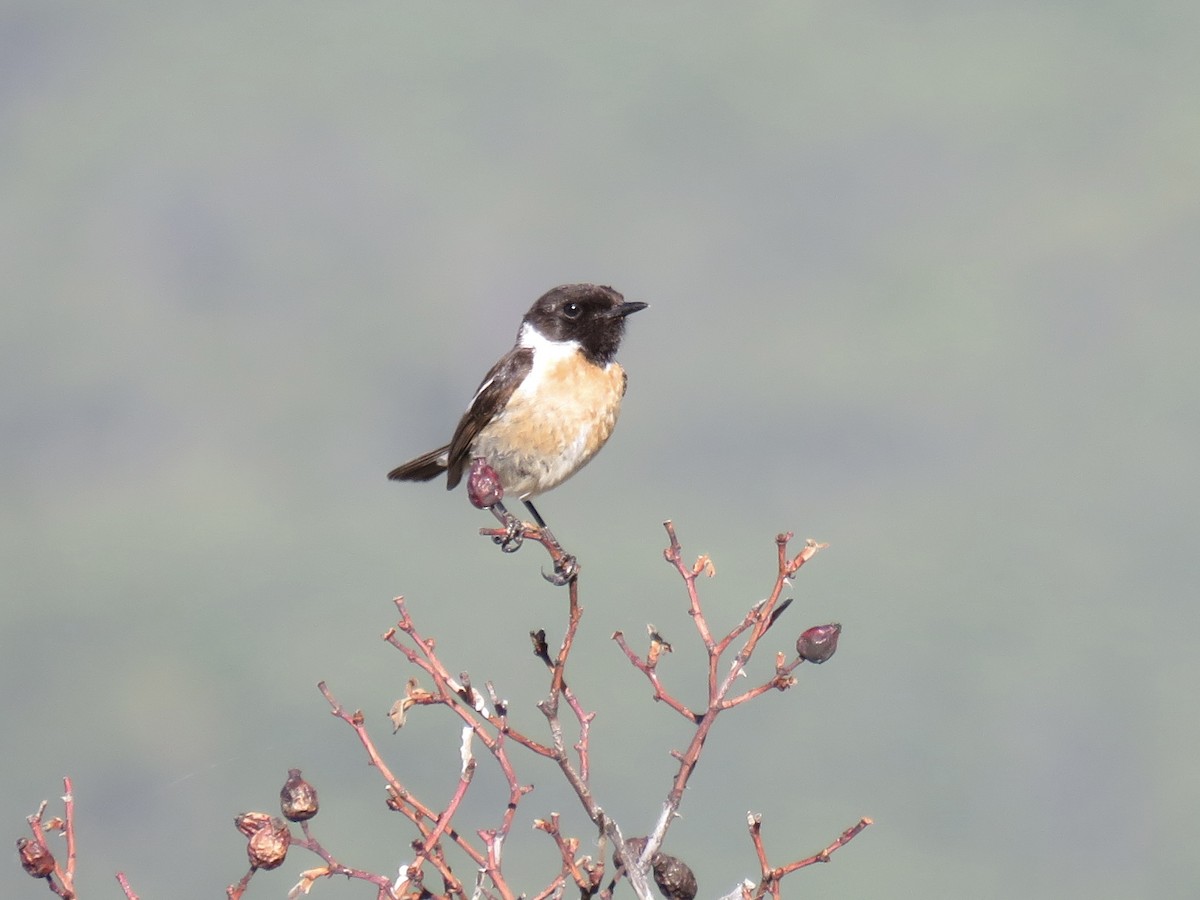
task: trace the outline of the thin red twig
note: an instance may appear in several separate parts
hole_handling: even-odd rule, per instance
[[[760,864],[761,880],[752,897],[759,898],[769,895],[776,900],[781,897],[781,882],[784,877],[798,870],[817,863],[829,862],[832,854],[846,844],[874,822],[870,819],[865,817],[842,833],[826,847],[817,853],[810,856],[779,867],[772,867],[768,862],[761,834],[761,816],[752,814],[748,818],[749,831]]]
[[[66,900],[75,900],[74,880],[76,857],[74,827],[74,798],[70,777],[63,777],[64,793],[62,798],[64,805],[64,815],[62,819],[55,818],[43,824],[43,818],[49,802],[43,801],[40,805],[37,812],[27,818],[33,837],[33,841],[38,847],[41,853],[53,861],[53,871],[45,877],[48,888],[56,895]],[[52,852],[46,838],[46,829],[59,830],[65,835],[67,852],[67,864],[65,870]]]
[[[645,675],[654,689],[653,700],[662,701],[682,716],[695,724],[699,722],[701,716],[695,713],[668,691],[662,684],[657,674],[656,666],[642,660],[628,645],[622,632],[618,631],[613,633],[612,638],[625,654],[631,664]]]
[[[126,875],[122,872],[117,872],[116,878],[127,900],[140,900],[131,887]]]
[[[410,872],[419,869],[423,860],[428,859],[444,833],[448,828],[470,784],[476,768],[476,762],[472,757],[463,769],[455,792],[445,809],[439,816],[435,828],[424,838],[422,847],[417,853],[413,863],[409,865]],[[454,893],[463,894],[461,886],[451,877],[455,885]],[[444,877],[450,873],[444,872]]]
[[[74,815],[75,803],[72,783],[69,776],[63,776],[64,792],[65,836],[67,851],[67,868],[64,874],[64,886],[74,896],[74,879],[76,864],[76,844],[74,822]]]
[[[385,876],[346,866],[337,860],[311,833],[309,821],[300,822],[303,838],[298,838],[293,834],[291,838],[291,846],[299,846],[319,856],[326,864],[322,869],[307,870],[302,877],[311,884],[318,877],[331,877],[338,875],[375,884],[379,890],[379,896],[389,900],[393,900],[397,897],[390,879]],[[462,895],[460,885],[458,894]]]
[[[228,900],[240,900],[248,886],[250,881],[257,870],[252,867],[247,872],[236,884],[227,887],[227,896]]]
[[[534,821],[534,828],[550,835],[553,839],[559,851],[563,866],[564,873],[569,874],[581,891],[588,891],[591,886],[591,878],[580,869],[576,856],[579,848],[579,840],[574,838],[564,838],[559,827],[559,817],[558,813],[553,813],[548,820],[539,819]]]

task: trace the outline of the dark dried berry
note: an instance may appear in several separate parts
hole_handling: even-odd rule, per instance
[[[808,662],[819,664],[828,660],[836,650],[842,626],[836,622],[824,625],[814,626],[804,631],[797,640],[796,649],[801,659]]]
[[[467,487],[468,498],[473,505],[481,509],[490,509],[503,499],[504,492],[502,484],[498,474],[483,457],[476,457],[472,462],[468,478]]]
[[[16,843],[22,866],[29,875],[36,878],[46,878],[55,870],[55,861],[48,848],[34,840],[22,837],[18,839]]]
[[[693,872],[687,865],[677,858],[660,853],[655,856],[653,868],[653,875],[655,882],[667,900],[693,900],[698,892],[698,885]]]
[[[629,852],[633,857],[635,862],[640,858],[645,849],[648,839],[645,837],[633,837],[625,840],[625,845]],[[613,862],[614,866],[622,866],[623,864],[621,857],[618,851],[614,849],[613,858]]]
[[[271,818],[267,824],[261,827],[250,836],[247,848],[247,853],[251,866],[258,869],[270,870],[278,867],[285,861],[291,837],[288,827],[281,819]]]
[[[245,837],[249,838],[255,833],[263,827],[269,825],[272,817],[269,814],[260,812],[250,812],[241,814],[235,818],[235,824],[238,829]]]
[[[301,770],[292,768],[288,772],[288,777],[280,793],[281,809],[285,818],[293,822],[300,822],[310,819],[317,814],[319,807],[316,789],[311,784],[301,777]]]

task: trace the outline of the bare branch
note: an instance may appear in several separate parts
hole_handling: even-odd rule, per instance
[[[291,846],[315,854],[323,863],[304,871],[288,895],[293,900],[307,894],[317,881],[337,875],[374,884],[377,900],[517,900],[518,896],[558,900],[574,889],[584,898],[609,900],[623,877],[639,900],[652,900],[651,878],[665,896],[692,899],[697,891],[695,876],[684,861],[661,851],[710,733],[722,712],[797,684],[796,671],[803,662],[822,663],[833,656],[842,627],[836,623],[809,627],[796,641],[796,656],[775,653],[774,672],[735,693],[763,639],[794,599],[783,595],[797,571],[825,545],[809,540],[797,554],[789,550],[792,533],[776,536],[776,573],[770,589],[727,633],[715,635],[702,607],[699,576],[715,577],[715,564],[705,553],[688,565],[673,524],[667,520],[668,545],[663,554],[685,584],[688,613],[705,650],[703,707],[685,704],[660,676],[659,668],[673,647],[653,625],[646,654],[637,653],[619,630],[611,636],[629,663],[652,685],[653,698],[693,725],[689,741],[671,754],[678,764],[652,830],[646,837],[625,838],[620,824],[608,816],[591,787],[591,728],[596,718],[570,684],[566,672],[582,626],[578,565],[546,530],[523,524],[517,537],[543,544],[555,565],[554,583],[568,586],[567,619],[558,648],[552,651],[544,630],[532,632],[533,651],[548,673],[547,691],[538,704],[549,734],[538,739],[511,727],[508,705],[490,680],[477,690],[468,671],[452,670],[439,657],[436,639],[419,631],[402,596],[394,599],[399,621],[381,636],[433,684],[429,691],[413,676],[390,713],[396,734],[411,711],[442,706],[460,726],[462,764],[453,791],[439,810],[417,795],[389,767],[367,728],[364,712],[343,707],[323,681],[317,685],[334,715],[352,728],[370,763],[383,779],[388,809],[401,813],[415,831],[411,857],[395,878],[344,865],[313,835],[309,820],[317,814],[316,790],[293,768],[280,796],[283,816],[299,826],[299,836],[280,817],[260,812],[243,813],[235,821],[245,837],[252,868],[226,890],[228,900],[241,900],[255,873],[282,865]],[[521,803],[534,787],[521,781],[515,762],[539,757],[553,761],[595,829],[596,854],[581,852],[582,838],[563,833],[558,812],[536,819],[534,827],[553,839],[561,863],[542,889],[527,893],[510,886],[503,870],[503,852]],[[64,817],[45,820],[46,802],[28,820],[33,836],[17,842],[23,868],[63,900],[75,900],[75,803],[70,778],[64,778]],[[776,900],[786,875],[825,861],[872,823],[865,817],[816,854],[775,867],[770,864],[758,815],[749,815],[748,826],[759,869],[759,883],[743,882],[721,900]],[[508,800],[498,822],[469,836],[455,827],[481,760],[491,758],[508,787]],[[65,867],[53,857],[46,837],[56,831],[65,838]],[[464,856],[475,869],[466,886],[454,870],[451,857],[460,865]],[[518,543],[509,527],[481,531],[511,544]],[[126,900],[139,900],[123,872],[116,876]],[[441,881],[441,894],[425,881],[433,871]],[[609,860],[614,870],[605,887]]]
[[[757,900],[769,895],[776,900],[782,896],[780,892],[780,883],[785,876],[813,864],[829,862],[832,854],[846,844],[874,822],[870,819],[865,817],[845,831],[825,848],[809,857],[791,862],[781,867],[771,867],[768,862],[761,834],[761,815],[748,814],[748,825],[752,841],[759,861],[761,873],[761,881],[752,896]]]

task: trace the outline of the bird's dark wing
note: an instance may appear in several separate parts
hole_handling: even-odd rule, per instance
[[[461,479],[471,444],[485,426],[492,421],[508,402],[514,392],[531,370],[533,365],[533,349],[517,347],[500,359],[486,375],[457,427],[448,449],[448,489],[454,488]]]

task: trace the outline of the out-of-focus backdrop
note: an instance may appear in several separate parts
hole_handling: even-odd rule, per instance
[[[837,619],[846,629],[836,658],[718,724],[667,846],[695,867],[705,897],[756,874],[744,814],[761,811],[773,862],[811,854],[864,814],[877,825],[786,890],[809,897],[1184,897],[1200,882],[1195,560],[1200,316],[1200,12],[1184,3],[871,3],[435,5],[398,3],[106,4],[17,0],[0,10],[0,835],[15,841],[39,801],[76,782],[82,895],[115,898],[118,869],[149,899],[218,897],[246,866],[234,814],[273,807],[288,766],[301,767],[323,796],[315,831],[346,863],[392,873],[411,839],[349,729],[331,717],[315,682],[364,711],[392,766],[433,806],[446,802],[458,768],[458,727],[424,710],[395,738],[383,716],[411,673],[381,640],[401,593],[452,669],[495,681],[519,725],[538,732],[544,675],[527,650],[530,628],[561,634],[565,594],[543,583],[537,547],[506,557],[474,533],[491,519],[439,485],[390,485],[385,471],[446,439],[486,367],[510,345],[520,316],[537,294],[564,281],[600,281],[652,306],[632,319],[621,356],[631,380],[621,424],[605,453],[540,507],[583,566],[584,624],[571,675],[594,721],[595,790],[631,834],[652,823],[687,733],[608,639],[619,628],[640,644],[648,621],[676,646],[661,674],[688,702],[699,702],[702,666],[679,580],[660,558],[670,517],[689,555],[711,553],[718,576],[701,584],[714,625],[728,627],[770,587],[778,531],[831,542],[795,582],[795,602],[763,649],[787,649],[802,627]],[[534,890],[558,867],[552,846],[529,822],[556,809],[586,839],[576,805],[550,766],[535,766],[508,860],[515,882]],[[497,823],[505,792],[486,760],[457,825],[469,831]],[[254,882],[249,897],[282,896],[312,859],[300,855]],[[45,897],[10,852],[0,876],[3,897]],[[321,897],[373,897],[362,883],[321,884]]]

